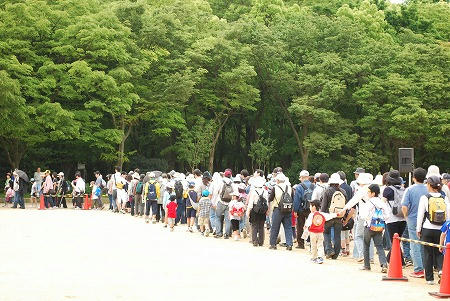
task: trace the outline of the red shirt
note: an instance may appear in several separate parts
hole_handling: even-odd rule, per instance
[[[168,218],[176,218],[176,214],[177,204],[175,201],[173,201],[169,202],[166,206],[168,209]]]
[[[310,227],[309,226],[309,231],[313,233],[323,233],[324,231],[324,225],[326,221],[325,217],[319,212],[317,211],[313,213],[312,223]]]

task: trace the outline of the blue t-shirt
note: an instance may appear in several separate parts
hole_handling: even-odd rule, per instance
[[[441,232],[446,233],[446,237],[444,243],[445,246],[448,243],[450,243],[450,220],[447,220],[443,225],[441,228]]]
[[[417,219],[418,205],[419,207],[420,198],[424,195],[428,194],[428,192],[427,187],[423,184],[414,184],[409,188],[405,191],[404,198],[402,202],[402,205],[407,207],[408,209],[408,219]]]

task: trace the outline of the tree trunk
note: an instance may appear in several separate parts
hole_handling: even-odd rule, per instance
[[[209,158],[209,170],[212,174],[213,173],[214,161],[215,151],[216,145],[217,143],[223,128],[228,119],[231,114],[230,112],[229,114],[227,114],[223,122],[221,122],[217,130],[212,144],[211,147]]]
[[[301,139],[299,135],[297,129],[296,129],[291,116],[284,101],[280,97],[276,97],[282,109],[284,114],[288,121],[290,127],[294,135],[295,141],[296,139],[298,149],[302,159],[302,167],[303,169],[307,169],[308,165],[308,150],[304,148],[303,141],[303,140],[306,136],[307,133],[305,133],[306,129],[304,126],[302,130],[304,131],[303,136]]]
[[[118,150],[119,154],[117,166],[122,170],[123,165],[124,161],[124,152],[125,142],[126,140],[129,136],[131,132],[132,126],[133,125],[129,125],[125,133],[125,123],[123,119],[122,118],[121,125],[121,129],[123,133],[123,134]]]
[[[14,169],[19,168],[21,160],[26,151],[26,146],[17,139],[11,138],[13,139],[1,139],[0,141],[4,150],[5,150],[7,156],[8,162],[10,165],[12,169]]]

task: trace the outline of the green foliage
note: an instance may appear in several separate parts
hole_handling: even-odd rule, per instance
[[[39,164],[72,172],[78,162],[86,162],[89,168],[107,169],[116,164],[129,168],[156,169],[215,169],[283,166],[289,175],[296,178],[300,168],[332,172],[340,169],[350,174],[356,166],[362,166],[376,174],[397,165],[397,147],[415,147],[416,165],[438,164],[445,169],[449,167],[450,95],[449,3],[442,1],[408,1],[402,5],[383,0],[314,0],[136,0],[27,0],[23,1],[0,1],[0,140],[5,155],[0,158],[0,166],[32,168]]]

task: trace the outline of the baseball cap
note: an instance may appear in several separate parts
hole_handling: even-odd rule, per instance
[[[306,170],[302,170],[300,173],[300,177],[309,177],[309,172]]]

